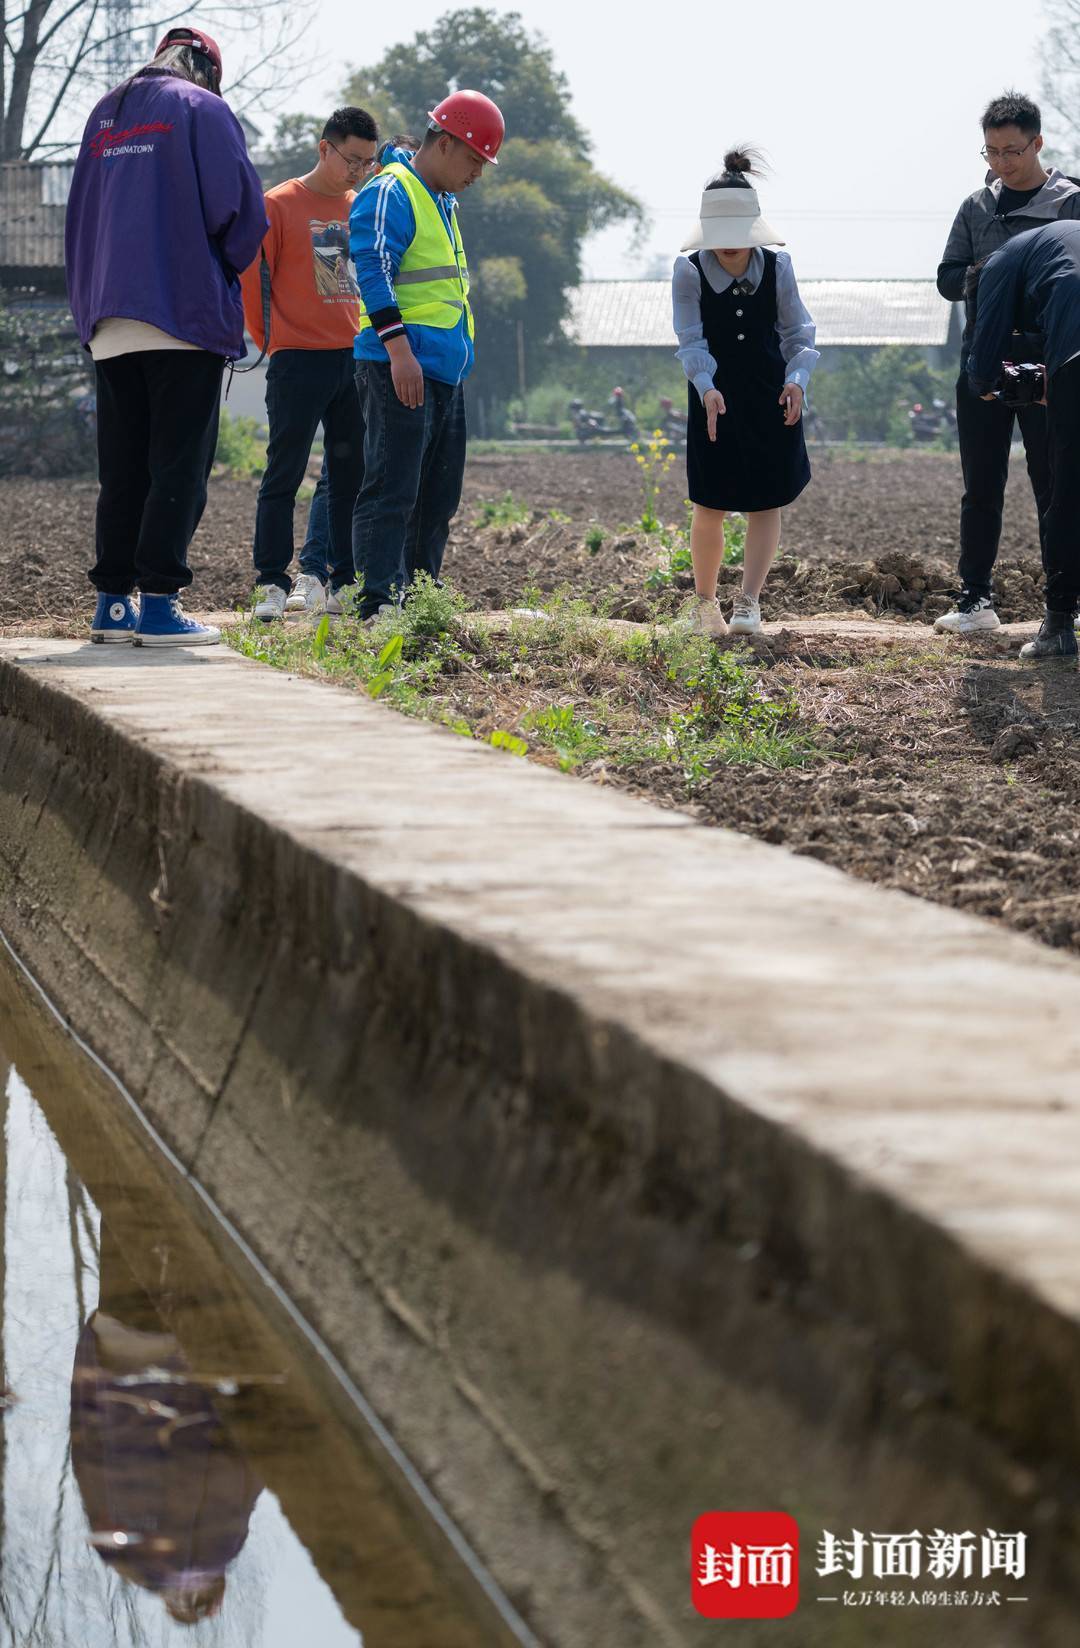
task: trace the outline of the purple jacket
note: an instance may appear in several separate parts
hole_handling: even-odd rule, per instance
[[[69,300],[81,341],[88,344],[96,324],[106,317],[122,317],[146,322],[202,349],[234,359],[243,355],[243,313],[238,275],[256,258],[268,225],[261,182],[248,157],[242,127],[223,100],[166,69],[142,73],[129,84],[121,105],[119,87],[100,101],[88,120],[74,172],[66,218],[65,247]]]

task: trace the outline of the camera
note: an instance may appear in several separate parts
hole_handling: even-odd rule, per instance
[[[995,394],[1002,403],[1010,407],[1023,407],[1040,402],[1044,399],[1046,391],[1046,374],[1044,366],[1030,363],[1017,364],[1007,361],[1002,364],[1002,371]]]

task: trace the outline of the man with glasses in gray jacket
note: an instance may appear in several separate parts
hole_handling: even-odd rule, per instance
[[[956,400],[958,434],[965,489],[961,506],[959,575],[961,591],[956,607],[936,621],[937,630],[965,635],[996,629],[1000,623],[993,604],[992,575],[998,549],[1014,419],[1018,419],[1039,515],[1041,547],[1051,490],[1045,406],[1009,407],[1000,401],[984,401],[972,390],[967,374],[971,327],[970,315],[964,333]],[[1029,98],[1009,91],[991,102],[983,115],[984,148],[980,151],[992,176],[963,203],[954,222],[937,275],[938,291],[949,301],[963,301],[968,269],[981,263],[1015,235],[1063,219],[1080,219],[1080,185],[1054,168],[1044,169],[1040,157],[1043,146],[1040,109]],[[1018,337],[1013,346],[1017,360],[1043,361],[1041,338]]]

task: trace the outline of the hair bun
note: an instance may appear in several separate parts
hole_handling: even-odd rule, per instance
[[[724,154],[724,170],[731,175],[754,172],[754,160],[750,152],[744,149],[736,148]]]

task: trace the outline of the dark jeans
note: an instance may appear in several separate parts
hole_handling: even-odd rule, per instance
[[[303,479],[318,424],[323,426],[329,497],[330,582],[334,590],[354,580],[350,529],[353,507],[363,474],[364,427],[360,406],[352,379],[352,354],[348,349],[325,350],[279,350],[272,356],[267,372],[266,400],[269,429],[267,464],[258,495],[253,553],[258,582],[292,588],[288,570],[294,554],[293,525],[296,496]]]
[[[329,580],[330,570],[329,490],[327,460],[324,453],[323,464],[315,491],[310,503],[305,542],[300,552],[299,563],[301,572],[318,577],[323,584]]]
[[[1049,380],[1047,416],[1051,478],[1051,494],[1045,522],[1046,605],[1049,611],[1075,613],[1080,599],[1080,362],[1080,358],[1068,362],[1057,370]]]
[[[466,425],[463,389],[425,377],[423,407],[407,409],[397,397],[388,364],[361,362],[356,369],[357,386],[364,409],[366,432],[363,486],[358,494],[353,520],[354,557],[357,573],[363,576],[362,618],[370,615],[402,593],[419,570],[438,580],[451,522],[460,502],[466,450]]]
[[[1051,500],[1046,408],[1034,406],[1015,411],[997,402],[985,402],[972,391],[965,372],[961,372],[956,391],[957,428],[965,489],[961,507],[959,576],[964,588],[979,596],[990,596],[993,568],[998,550],[1014,420],[1019,421],[1025,449],[1028,471],[1040,519],[1040,544],[1044,547],[1044,516]]]
[[[96,562],[88,577],[97,590],[126,596],[137,586],[147,594],[174,594],[192,582],[186,553],[205,507],[208,478],[216,448],[224,357],[199,350],[157,350],[125,354],[95,363],[97,394],[97,438],[100,487],[96,519]]]

